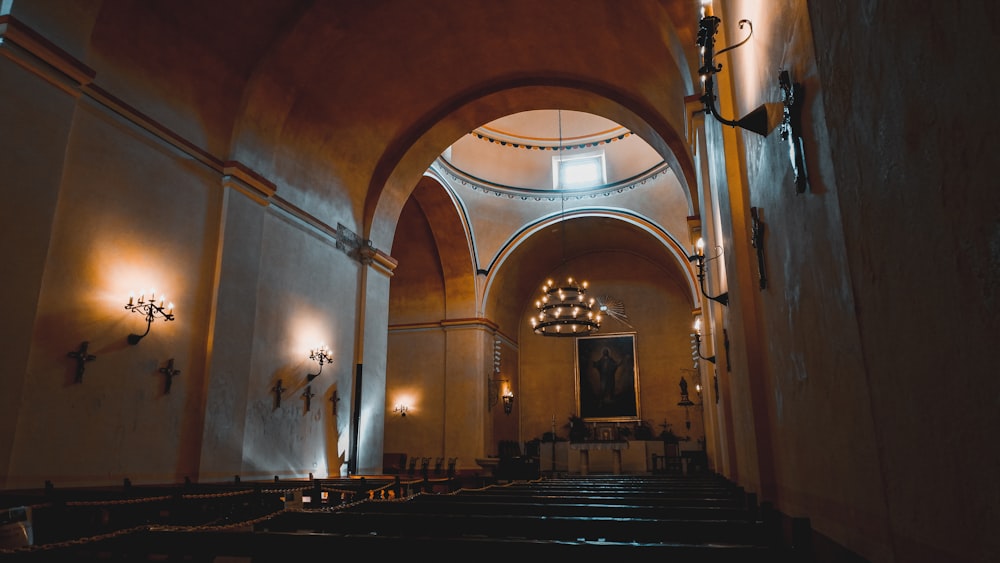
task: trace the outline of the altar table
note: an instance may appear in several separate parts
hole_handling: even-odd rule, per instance
[[[593,450],[611,450],[613,455],[613,473],[617,475],[622,473],[622,465],[621,450],[629,447],[629,441],[596,441],[592,442],[571,442],[569,446],[571,450],[578,450],[580,455],[580,475],[587,475],[589,471],[589,452]]]

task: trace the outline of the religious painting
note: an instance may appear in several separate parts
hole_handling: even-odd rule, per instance
[[[637,363],[635,352],[635,334],[617,334],[576,338],[576,390],[579,418],[590,421],[636,421],[640,419],[639,404],[639,385]]]

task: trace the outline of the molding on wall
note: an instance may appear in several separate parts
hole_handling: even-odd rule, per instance
[[[223,167],[222,183],[224,187],[230,187],[236,189],[251,199],[264,206],[269,205],[269,200],[275,196],[276,188],[273,183],[263,178],[237,161],[227,161]]]
[[[485,329],[495,333],[498,329],[499,325],[490,319],[479,317],[474,318],[446,319],[434,322],[412,323],[391,325],[387,328],[390,333],[397,332],[424,331],[428,330],[473,329]]]
[[[10,15],[2,15],[0,19],[0,53],[64,91],[76,97],[81,95],[80,88],[90,84],[96,75],[95,71],[73,57],[39,34]]]

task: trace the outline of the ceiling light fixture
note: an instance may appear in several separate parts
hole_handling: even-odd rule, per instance
[[[601,315],[599,311],[595,312],[595,299],[586,297],[588,282],[575,280],[572,276],[567,276],[564,282],[559,283],[549,278],[542,287],[542,296],[534,303],[539,313],[531,317],[530,322],[535,333],[545,336],[585,336],[598,331],[600,327]],[[563,250],[561,269],[565,271],[566,253],[566,235],[564,202],[565,198],[559,181],[554,188],[560,191],[560,218],[559,223],[561,231]],[[557,165],[561,179],[562,137],[561,109],[558,114],[559,139],[558,152],[560,161]]]

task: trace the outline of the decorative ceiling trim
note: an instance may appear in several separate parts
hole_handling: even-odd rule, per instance
[[[615,136],[594,141],[574,144],[565,144],[561,146],[557,144],[536,144],[517,142],[512,140],[493,137],[477,132],[468,133],[475,138],[508,147],[519,149],[546,151],[544,150],[559,151],[581,149],[598,146],[625,139],[634,133],[627,131],[626,132]]]
[[[542,201],[575,200],[620,194],[640,187],[666,173],[671,169],[665,160],[645,171],[623,181],[590,188],[567,190],[538,189],[520,188],[495,184],[461,171],[442,158],[437,158],[430,168],[448,179],[451,185],[468,187],[475,191],[482,191],[511,199]]]

